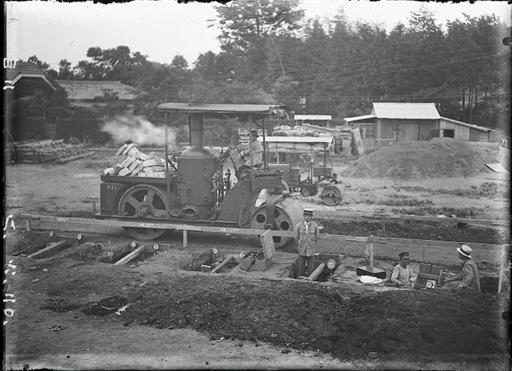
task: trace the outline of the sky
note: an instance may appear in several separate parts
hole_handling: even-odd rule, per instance
[[[4,2],[7,37],[6,58],[11,59],[26,59],[34,54],[57,70],[60,59],[67,59],[74,65],[80,60],[86,59],[86,51],[90,47],[112,48],[121,45],[127,45],[132,52],[138,51],[147,56],[149,60],[164,63],[170,63],[176,54],[183,55],[191,65],[199,55],[209,50],[217,52],[221,49],[217,38],[219,31],[217,27],[207,27],[216,15],[213,3],[197,3],[179,4],[174,0],[158,1],[146,1],[138,0],[130,3],[102,5],[89,2],[65,3],[32,1],[18,2]],[[468,2],[456,3],[443,3],[387,0],[378,2],[330,0],[301,0],[301,8],[305,10],[306,17],[332,18],[342,6],[348,22],[364,21],[379,24],[389,30],[399,22],[406,23],[412,11],[418,11],[422,6],[433,12],[439,23],[445,24],[447,20],[462,19],[464,13],[475,16],[495,14],[510,26],[512,5],[502,2],[478,1],[473,4]]]

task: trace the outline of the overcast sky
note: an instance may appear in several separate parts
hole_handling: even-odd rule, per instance
[[[133,51],[139,51],[153,61],[164,63],[170,63],[175,55],[181,54],[192,64],[199,54],[210,50],[219,52],[219,44],[216,38],[219,32],[217,28],[208,26],[208,20],[215,17],[214,4],[195,3],[179,4],[175,1],[166,1],[135,1],[130,3],[102,5],[89,2],[67,3],[29,1],[25,2],[5,2],[7,29],[7,57],[16,59],[21,58],[25,60],[33,54],[56,68],[60,59],[68,59],[74,65],[80,60],[85,59],[87,49],[92,46],[107,48],[126,45]],[[472,16],[496,14],[510,27],[512,6],[504,2],[477,1],[474,5],[468,2],[458,3],[425,3],[413,1],[383,1],[377,2],[330,0],[301,0],[301,6],[306,12],[306,17],[332,17],[342,6],[348,21],[353,22],[359,20],[377,23],[389,30],[398,22],[406,22],[412,11],[417,11],[422,6],[432,11],[440,23],[462,17],[463,12]]]

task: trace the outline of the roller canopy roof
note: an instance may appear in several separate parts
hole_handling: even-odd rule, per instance
[[[182,103],[176,103],[173,102],[169,103],[163,103],[157,106],[160,111],[179,111],[189,113],[200,113],[217,115],[236,116],[252,116],[261,117],[269,115],[287,116],[286,106],[282,105],[247,104],[224,104]]]

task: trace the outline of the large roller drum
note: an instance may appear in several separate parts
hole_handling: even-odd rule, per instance
[[[303,210],[302,206],[297,200],[285,199],[284,200],[276,204],[274,208],[274,219],[272,225],[272,230],[294,231],[296,225],[302,221],[303,217]],[[251,218],[251,229],[264,229],[268,226],[266,214],[266,205],[264,203],[258,207]],[[292,239],[288,237],[273,236],[276,249],[277,248],[282,247],[288,243]]]
[[[149,219],[152,221],[159,219],[166,221],[169,215],[166,204],[166,196],[163,191],[151,185],[142,184],[133,186],[124,192],[119,201],[118,206],[118,215],[122,216],[131,217],[142,219]],[[125,227],[129,235],[136,239],[143,240],[152,240],[161,237],[166,231],[165,229],[139,228]]]

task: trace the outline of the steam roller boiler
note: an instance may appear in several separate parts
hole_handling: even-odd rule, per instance
[[[218,155],[213,155],[209,149],[204,147],[204,119],[213,118],[236,119],[247,122],[251,128],[264,128],[264,118],[270,116],[282,117],[287,115],[285,107],[280,105],[162,103],[157,108],[168,115],[180,115],[189,122],[190,144],[180,155],[176,156],[176,165],[170,159],[165,145],[166,170],[164,178],[106,175],[101,175],[100,195],[101,211],[99,217],[130,221],[173,222],[202,225],[292,231],[302,218],[302,207],[300,203],[289,198],[289,191],[283,179],[282,171],[268,166],[265,157],[266,142],[263,136],[263,164],[256,164],[253,160],[252,148],[249,144],[249,158],[244,165],[233,160],[238,152],[235,148],[226,148]],[[156,239],[164,233],[165,229],[143,228],[127,228],[128,233],[134,238],[146,240]],[[284,246],[291,238],[274,236],[276,247]],[[233,166],[237,181],[232,183],[230,175]],[[261,199],[261,193],[267,196],[258,204]]]

